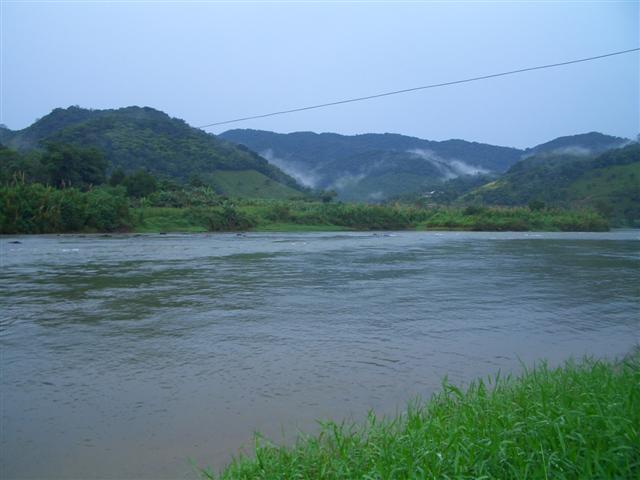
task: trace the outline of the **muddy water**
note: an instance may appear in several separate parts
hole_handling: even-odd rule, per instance
[[[289,438],[298,429],[313,431],[317,418],[359,418],[369,409],[390,414],[416,395],[427,396],[438,388],[444,374],[457,384],[498,371],[518,371],[521,361],[528,364],[544,356],[554,364],[570,356],[589,354],[611,357],[625,353],[640,340],[640,244],[637,230],[606,233],[558,234],[504,233],[311,233],[297,234],[2,237],[0,241],[2,268],[0,288],[1,473],[3,478],[180,478],[196,476],[189,462],[221,468],[259,430],[276,439]]]

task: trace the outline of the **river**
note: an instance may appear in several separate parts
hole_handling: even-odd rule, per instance
[[[272,439],[289,441],[297,430],[313,432],[318,418],[361,419],[369,409],[390,415],[418,396],[426,398],[439,387],[444,376],[457,385],[501,371],[510,373],[545,357],[553,366],[571,356],[622,356],[640,341],[640,232],[628,230],[605,233],[487,233],[447,232],[210,234],[14,236],[1,238],[0,323],[1,478],[196,478],[192,463],[220,468],[259,430]]]

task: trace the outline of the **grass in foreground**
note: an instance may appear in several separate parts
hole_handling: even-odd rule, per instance
[[[550,369],[544,363],[516,378],[498,376],[488,382],[476,381],[465,392],[445,382],[442,390],[428,402],[411,404],[404,414],[394,418],[378,418],[371,412],[365,425],[323,422],[321,434],[301,438],[292,447],[280,447],[256,438],[255,458],[238,457],[218,477],[210,471],[202,471],[204,478],[235,479],[417,479],[425,478],[488,479],[583,479],[587,478],[618,479],[640,478],[640,354],[636,353],[619,363],[585,360],[579,363],[569,362],[557,369]]]

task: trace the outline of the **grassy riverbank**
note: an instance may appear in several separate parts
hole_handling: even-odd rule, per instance
[[[379,418],[371,413],[365,425],[325,422],[319,435],[300,438],[292,447],[279,447],[262,440],[256,442],[255,458],[238,458],[217,477],[209,471],[202,472],[204,478],[232,480],[241,479],[287,479],[302,478],[335,479],[493,478],[525,479],[640,478],[640,355],[637,351],[622,362],[586,360],[578,363],[570,362],[559,368],[552,369],[542,364],[516,378],[498,376],[489,381],[477,381],[463,391],[444,382],[442,391],[426,403],[413,403],[403,415],[392,418]]]
[[[553,208],[501,207],[468,206],[464,207],[438,206],[420,206],[398,203],[383,205],[325,202],[309,199],[270,200],[264,199],[231,199],[222,197],[205,188],[174,192],[157,192],[147,198],[128,197],[124,187],[97,187],[85,191],[73,188],[58,189],[35,183],[18,183],[0,188],[0,234],[98,232],[141,232],[271,231],[394,230],[464,230],[487,231],[605,231],[609,229],[608,221],[596,212],[588,210],[565,210]]]
[[[420,208],[404,205],[326,204],[318,202],[270,201],[249,202],[229,203],[220,206],[197,208],[144,207],[133,210],[133,231],[144,233],[180,231],[184,232],[225,231],[325,231],[348,230],[459,230],[482,231],[608,231],[608,223],[604,218],[592,211],[571,211],[555,209],[533,210],[526,208],[473,207],[459,208],[448,207]]]

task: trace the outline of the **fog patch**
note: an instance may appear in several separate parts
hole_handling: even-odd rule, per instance
[[[367,175],[363,173],[361,174],[345,174],[333,181],[329,188],[329,189],[340,190],[344,190],[344,189],[357,184],[367,176]]]
[[[570,146],[562,147],[547,151],[532,152],[526,153],[521,156],[522,159],[526,159],[535,156],[542,157],[546,157],[558,155],[565,155],[583,157],[590,156],[595,153],[592,149],[585,147],[577,145],[572,145]],[[609,148],[615,148],[613,145]]]
[[[421,158],[430,163],[438,169],[445,180],[453,179],[462,176],[477,175],[489,173],[489,170],[469,164],[460,160],[452,160],[444,159],[433,152],[429,150],[421,149],[413,149],[406,152],[409,153],[420,158]]]
[[[380,201],[385,199],[386,198],[385,194],[381,191],[375,191],[377,192],[370,193],[367,197],[368,200],[373,201]]]
[[[451,167],[461,175],[472,176],[476,175],[480,175],[489,173],[489,170],[476,166],[468,164],[465,162],[458,160],[452,160],[448,163],[450,163]]]
[[[555,149],[550,153],[560,155],[585,156],[589,156],[592,152],[591,149],[584,147],[575,145],[577,146],[571,146]]]
[[[323,178],[313,171],[309,171],[297,165],[293,162],[277,157],[273,153],[272,149],[267,149],[259,154],[263,157],[271,164],[282,170],[304,186],[312,188],[316,188]]]

